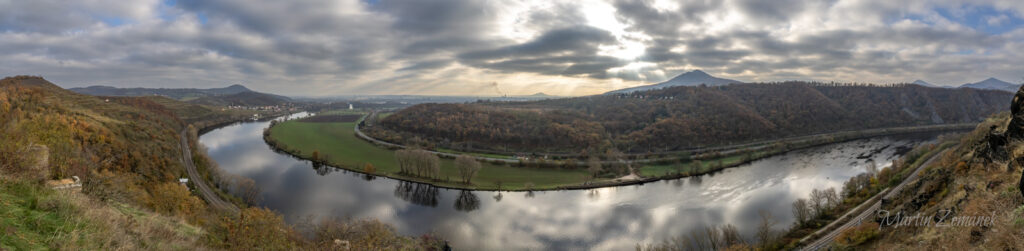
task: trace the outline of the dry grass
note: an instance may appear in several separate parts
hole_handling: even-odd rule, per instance
[[[203,232],[200,228],[189,225],[179,218],[168,217],[145,211],[125,205],[108,206],[77,193],[63,193],[59,197],[68,201],[73,205],[81,209],[81,216],[97,226],[97,231],[82,236],[93,246],[108,249],[122,249],[135,250],[139,249],[154,250],[203,250],[202,240]],[[70,246],[66,249],[75,250],[82,250],[90,248]],[[91,231],[81,231],[87,234]]]
[[[934,226],[889,228],[883,231],[883,236],[865,248],[881,250],[919,250],[923,249],[944,250],[1020,250],[1024,242],[1024,199],[1017,187],[1022,171],[1022,167],[1008,163],[986,159],[975,151],[987,146],[982,143],[991,126],[997,126],[997,131],[1003,131],[1010,117],[1001,114],[997,118],[984,121],[974,132],[967,134],[961,142],[960,150],[954,155],[944,157],[943,161],[928,174],[932,177],[946,176],[951,177],[943,183],[938,179],[921,178],[924,183],[920,191],[905,200],[923,205],[918,211],[923,215],[939,215],[945,210],[953,210],[948,217],[963,216],[994,216],[995,222],[990,226],[956,226],[938,227]],[[1006,146],[1010,161],[1024,155],[1024,142],[1013,140]],[[935,195],[929,198],[928,194]]]
[[[0,247],[17,250],[29,249],[82,250],[203,250],[203,237],[205,233],[199,228],[190,225],[178,218],[164,216],[122,204],[109,204],[97,201],[83,194],[69,190],[55,191],[37,184],[0,177],[0,198],[4,201],[0,205],[4,212],[0,213],[0,231],[4,231],[5,237],[0,238]]]

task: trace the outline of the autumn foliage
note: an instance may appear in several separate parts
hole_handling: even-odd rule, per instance
[[[179,184],[177,179],[186,175],[182,161],[179,133],[187,128],[190,136],[188,142],[194,151],[203,151],[195,140],[197,129],[237,119],[239,114],[223,114],[202,106],[189,105],[162,97],[96,97],[69,92],[39,77],[19,76],[0,79],[0,152],[0,178],[19,177],[26,173],[52,178],[80,177],[84,182],[82,192],[97,203],[96,207],[107,205],[130,205],[174,218],[202,228],[192,234],[205,236],[203,246],[183,246],[179,247],[145,246],[126,249],[162,249],[295,250],[331,250],[334,246],[320,247],[314,242],[297,234],[295,228],[285,222],[280,214],[261,208],[244,208],[237,214],[215,210],[209,207],[187,187]],[[416,239],[400,236],[385,224],[377,223],[373,229],[355,229],[347,236],[362,236],[371,247],[388,247],[379,243],[401,243],[408,249],[425,249],[437,246],[425,246]],[[245,200],[257,202],[258,189],[250,180],[231,182],[218,172],[214,162],[200,153],[192,153],[201,174],[220,186],[235,184]],[[139,224],[132,214],[116,215],[117,219],[128,218],[127,222],[120,222],[115,224]],[[132,232],[123,238],[143,240],[162,237],[134,236],[150,234]],[[96,210],[87,212],[68,211],[70,218],[80,218]],[[0,229],[0,233],[20,233],[18,229]],[[55,243],[51,248],[64,246],[68,243]],[[34,182],[38,189],[50,190]],[[58,232],[50,231],[46,235],[58,235]],[[153,226],[141,226],[146,230]],[[316,156],[326,159],[330,156]]]
[[[831,84],[796,82],[740,84],[710,87],[675,87],[652,91],[523,102],[480,102],[472,104],[423,104],[410,107],[381,120],[380,126],[368,128],[366,132],[380,139],[412,145],[427,141],[437,147],[461,150],[516,152],[580,153],[584,151],[601,152],[613,147],[628,153],[658,152],[841,131],[904,126],[976,122],[993,113],[1004,110],[1011,98],[1009,93],[989,90],[928,88],[914,85],[876,86],[856,84]]]

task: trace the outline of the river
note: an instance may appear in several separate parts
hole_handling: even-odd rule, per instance
[[[261,189],[261,205],[282,213],[287,221],[293,223],[330,217],[375,218],[392,225],[402,234],[411,235],[434,233],[450,241],[452,246],[462,250],[591,249],[598,250],[616,250],[633,249],[637,243],[651,243],[690,233],[692,229],[729,224],[736,225],[747,238],[751,238],[759,221],[759,210],[767,210],[777,222],[776,229],[781,230],[792,224],[791,203],[796,199],[808,197],[812,189],[840,188],[845,180],[866,171],[872,161],[882,169],[914,145],[933,140],[937,134],[926,134],[880,137],[833,144],[794,151],[708,175],[636,185],[585,190],[530,192],[488,192],[447,189],[383,178],[370,178],[360,174],[326,167],[314,168],[310,162],[273,151],[262,139],[262,131],[270,122],[243,122],[219,128],[202,135],[200,141],[223,171],[253,179]]]

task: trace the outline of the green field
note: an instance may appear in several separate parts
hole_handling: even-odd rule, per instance
[[[352,110],[332,110],[320,112],[315,115],[337,115],[358,114],[366,114],[367,112],[361,109],[356,109]]]
[[[435,149],[435,151],[444,153],[459,154],[467,154],[472,156],[481,157],[495,158],[502,159],[515,159],[513,156],[497,154],[483,153],[470,153],[453,150],[452,149],[438,148],[439,149]]]
[[[716,167],[720,168],[724,168],[738,165],[744,162],[745,154],[739,154],[735,155],[726,156],[715,159],[702,160],[700,169],[696,168],[690,160],[684,163],[676,164],[650,165],[642,166],[638,171],[641,176],[648,177],[655,177],[666,176],[678,173],[691,174],[689,175],[702,174],[711,171]],[[762,156],[764,152],[758,152],[753,156]]]
[[[441,174],[443,181],[432,181],[398,174],[398,169],[394,156],[394,152],[357,138],[354,133],[355,122],[313,123],[294,121],[286,121],[278,124],[270,129],[270,138],[280,144],[289,151],[307,159],[317,150],[331,165],[361,172],[366,163],[372,163],[376,168],[375,174],[398,178],[432,183],[449,187],[480,189],[498,189],[507,190],[525,190],[528,183],[532,183],[532,189],[552,189],[557,187],[582,184],[590,176],[584,169],[527,168],[485,163],[470,185],[457,182],[459,175],[451,159],[442,159]]]

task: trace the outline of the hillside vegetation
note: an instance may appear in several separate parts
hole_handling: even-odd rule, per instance
[[[286,104],[290,102],[290,99],[279,96],[255,92],[243,92],[234,94],[203,97],[188,101],[190,103],[217,106],[270,106]]]
[[[196,104],[218,106],[265,106],[282,105],[291,102],[290,98],[282,96],[258,92],[249,89],[241,85],[232,85],[227,87],[221,88],[198,89],[192,88],[121,88],[105,86],[92,86],[81,88],[71,88],[70,91],[85,94],[97,96],[142,97],[164,97],[180,101],[184,101]]]
[[[429,144],[449,149],[512,152],[544,152],[559,153],[604,152],[611,149],[629,153],[672,151],[840,131],[891,127],[976,122],[1005,108],[1013,94],[992,90],[929,88],[916,85],[873,86],[869,85],[786,82],[762,84],[735,84],[723,86],[675,87],[650,91],[525,102],[481,102],[470,104],[423,104],[410,107],[381,120],[378,126],[366,131],[376,138],[413,145]]]
[[[453,159],[439,159],[438,177],[433,179],[400,173],[399,163],[396,159],[395,151],[383,148],[356,137],[353,132],[356,122],[315,122],[321,117],[332,117],[336,115],[321,115],[308,118],[277,123],[266,131],[264,136],[268,144],[299,157],[314,160],[316,166],[323,164],[371,174],[381,175],[406,180],[425,182],[447,187],[475,189],[496,189],[513,190],[536,189],[552,189],[564,186],[577,185],[592,179],[586,170],[578,169],[544,168],[531,168],[482,162],[483,167],[472,183],[461,182],[458,177],[460,176]],[[327,170],[332,167],[322,167]]]
[[[329,220],[303,230],[315,234],[303,236],[273,211],[259,208],[243,208],[239,214],[214,210],[176,180],[185,176],[179,145],[179,133],[191,124],[213,125],[217,121],[246,118],[253,115],[187,104],[161,97],[96,97],[66,91],[39,77],[19,76],[0,79],[0,184],[0,249],[28,250],[43,249],[101,250],[132,249],[182,250],[213,249],[249,250],[320,249],[339,248],[333,240],[346,240],[354,250],[377,249],[409,249],[438,246],[438,240],[429,237],[413,238],[396,235],[391,227],[374,220],[349,221]],[[84,181],[81,192],[55,191],[45,187],[43,181],[78,176]],[[210,179],[228,180],[202,152],[194,152],[196,163]],[[193,129],[190,143],[195,144]]]
[[[991,250],[1019,250],[1024,240],[1024,179],[1021,172],[1024,167],[1024,104],[1024,90],[1017,92],[1010,114],[1004,113],[985,121],[974,131],[962,138],[959,147],[943,156],[941,163],[923,172],[918,181],[910,184],[904,192],[882,207],[881,217],[859,230],[853,230],[836,240],[836,246],[842,248],[891,250],[912,249]],[[912,216],[919,216],[922,220],[914,221]]]

